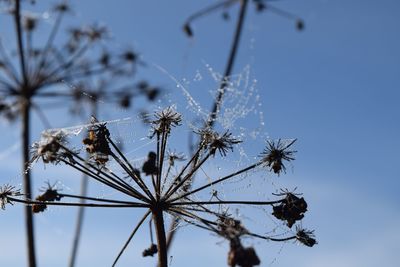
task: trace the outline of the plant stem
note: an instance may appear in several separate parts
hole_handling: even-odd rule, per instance
[[[234,37],[229,56],[224,75],[219,89],[218,94],[211,112],[209,119],[205,128],[212,127],[214,123],[220,108],[222,102],[222,98],[225,92],[233,67],[237,52],[243,25],[248,2],[248,0],[242,0],[235,32]]]
[[[69,267],[71,267],[75,266],[76,259],[79,243],[81,236],[81,232],[83,223],[84,215],[84,210],[85,208],[86,207],[82,206],[78,208],[78,213],[76,221],[75,231],[72,248],[71,255],[69,261]],[[86,196],[87,192],[88,182],[88,178],[84,173],[82,176],[81,184],[81,188],[80,195],[82,196]],[[80,198],[80,203],[85,204],[86,200],[84,198]]]
[[[23,162],[24,178],[23,176],[24,185],[23,185],[25,197],[28,199],[31,199],[32,189],[29,166],[29,158],[30,136],[30,103],[29,99],[24,99],[23,103],[21,103],[22,121],[22,134],[21,136],[22,140],[23,158]],[[35,267],[36,265],[35,249],[34,234],[34,225],[31,208],[30,206],[25,206],[25,221],[26,227],[27,243],[28,257],[29,267]]]
[[[231,74],[236,56],[237,55],[238,45],[240,40],[241,32],[243,27],[245,16],[246,11],[248,3],[248,0],[242,0],[240,8],[239,15],[237,22],[233,41],[230,52],[225,71],[223,79],[220,86],[220,90],[218,90],[218,94],[207,122],[204,128],[212,128],[218,113],[227,84],[228,78]],[[168,249],[172,242],[174,236],[176,232],[175,229],[179,222],[179,218],[174,218],[173,222],[170,227],[170,231],[168,237]],[[197,162],[197,157],[194,162]]]
[[[14,17],[17,36],[18,48],[19,57],[21,70],[21,74],[23,79],[23,85],[26,86],[27,84],[27,75],[26,70],[25,59],[23,41],[22,30],[21,25],[20,4],[20,0],[16,0],[15,3]]]
[[[158,267],[167,267],[168,265],[167,248],[166,241],[166,237],[164,223],[163,212],[161,208],[160,207],[156,207],[152,210],[153,216],[153,220],[155,224],[157,242],[158,256]]]

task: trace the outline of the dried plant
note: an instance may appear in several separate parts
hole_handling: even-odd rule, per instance
[[[32,160],[41,160],[46,164],[64,164],[85,174],[92,179],[121,193],[121,198],[111,199],[64,194],[48,183],[43,193],[34,200],[22,198],[13,188],[6,186],[0,195],[3,205],[14,202],[19,202],[31,205],[34,211],[41,212],[51,205],[143,209],[144,214],[112,264],[115,265],[138,230],[149,217],[149,223],[154,225],[157,245],[153,243],[151,227],[151,246],[143,251],[143,256],[152,256],[157,253],[159,266],[167,267],[167,248],[164,218],[170,214],[189,224],[215,234],[229,241],[228,265],[233,266],[255,266],[261,263],[253,247],[243,247],[241,239],[247,236],[272,241],[297,240],[307,246],[313,246],[316,242],[311,231],[298,228],[296,234],[282,238],[277,238],[255,233],[245,228],[241,221],[228,214],[227,209],[233,205],[250,206],[270,206],[276,218],[287,221],[289,227],[302,219],[307,207],[305,200],[288,191],[275,195],[276,200],[268,201],[238,200],[223,200],[219,198],[199,201],[200,193],[210,189],[214,186],[238,177],[245,179],[252,170],[263,169],[267,172],[272,171],[266,163],[271,156],[265,150],[258,161],[248,166],[211,180],[193,189],[187,186],[208,161],[213,161],[217,157],[227,157],[229,153],[240,141],[228,132],[221,134],[210,130],[198,132],[202,141],[198,149],[190,159],[183,161],[182,156],[179,163],[171,159],[167,152],[168,144],[173,132],[173,126],[180,127],[182,116],[172,108],[168,107],[160,112],[156,112],[151,124],[156,146],[143,163],[142,171],[138,170],[116,145],[106,123],[92,121],[88,127],[88,136],[82,140],[90,159],[88,160],[75,148],[71,148],[66,141],[67,133],[62,130],[44,132],[42,140],[34,145]],[[68,199],[87,199],[88,203],[67,202]],[[179,170],[175,175],[170,171],[171,165],[179,165]],[[282,154],[288,146],[276,147]],[[116,163],[119,169],[111,168],[111,162]],[[127,196],[129,200],[122,200],[122,196]],[[293,146],[294,141],[288,143]],[[282,157],[282,161],[288,160]],[[294,159],[293,154],[290,160]]]
[[[295,151],[290,150],[296,139],[285,142],[280,139],[276,141],[267,140],[267,147],[260,152],[258,161],[244,168],[232,171],[226,170],[227,174],[194,188],[193,181],[206,162],[212,161],[217,157],[227,157],[241,141],[228,131],[219,133],[213,129],[233,67],[247,6],[250,0],[226,0],[198,12],[189,18],[183,28],[188,36],[193,37],[192,24],[194,20],[212,11],[228,7],[236,3],[241,5],[234,37],[227,64],[211,113],[203,128],[195,132],[199,137],[199,144],[189,159],[179,154],[168,152],[168,145],[174,127],[181,126],[182,116],[171,107],[156,113],[151,121],[151,138],[156,139],[156,147],[147,153],[147,157],[141,168],[134,167],[125,154],[120,150],[108,129],[107,124],[94,120],[87,126],[88,134],[82,141],[88,157],[82,156],[81,151],[70,146],[66,141],[68,134],[62,130],[44,132],[42,141],[34,144],[31,162],[41,160],[46,164],[64,164],[121,193],[121,199],[110,199],[68,194],[64,194],[53,186],[47,185],[42,194],[35,199],[29,194],[21,195],[19,191],[7,185],[0,189],[0,199],[2,208],[14,202],[26,203],[35,212],[44,212],[49,205],[67,206],[144,209],[144,213],[114,261],[113,266],[117,263],[126,248],[145,221],[149,220],[151,245],[143,250],[143,257],[158,255],[158,266],[167,266],[168,244],[164,220],[167,214],[171,215],[175,218],[171,224],[171,229],[175,229],[178,222],[182,221],[222,237],[229,241],[228,265],[248,267],[259,265],[261,262],[254,248],[243,246],[242,237],[250,237],[279,242],[294,240],[310,247],[316,244],[313,232],[296,225],[296,232],[280,238],[256,233],[247,229],[241,221],[228,213],[229,207],[234,205],[249,206],[269,206],[272,210],[271,214],[277,219],[283,221],[290,228],[303,218],[307,208],[307,204],[303,197],[287,190],[275,195],[274,201],[237,200],[222,200],[211,187],[239,177],[244,180],[253,170],[260,169],[278,174],[286,171],[285,163],[294,160]],[[262,0],[253,0],[257,11],[270,11],[296,21],[296,28],[301,31],[305,24],[295,16],[274,7]],[[158,88],[153,88],[144,83],[140,83],[135,86],[151,100],[159,93]],[[75,100],[79,103],[87,85],[82,81],[74,92]],[[135,94],[121,94],[127,90],[121,90],[119,104],[124,107],[130,105],[130,97]],[[4,96],[0,101],[0,110],[5,114],[12,114],[13,107],[4,102]],[[199,194],[210,189],[214,198],[207,200],[199,200]],[[27,18],[24,23],[28,32],[34,29],[36,22]],[[89,94],[96,100],[104,95],[100,82],[99,90]],[[105,67],[111,66],[109,56],[105,54],[99,61]],[[133,53],[126,53],[123,58],[137,63],[137,55]],[[87,35],[89,39],[96,39],[103,35],[103,30]],[[83,67],[78,68],[86,70],[83,74],[98,74],[94,69],[89,71],[86,62]],[[67,202],[68,199],[84,200],[88,202]],[[154,243],[152,225],[154,225],[157,245]],[[81,32],[73,32],[77,39],[81,39]],[[172,167],[180,169],[177,174],[170,171]],[[81,77],[75,74],[61,79]],[[230,16],[225,11],[222,16],[226,19]],[[116,163],[120,171],[110,167]],[[72,50],[77,49],[72,41]],[[56,94],[43,94],[43,96],[52,96]]]
[[[71,13],[71,9],[67,1],[63,1],[53,7],[50,13],[54,19],[54,23],[44,43],[35,43],[35,36],[39,34],[40,17],[30,12],[22,12],[21,0],[1,1],[15,25],[16,48],[6,46],[4,40],[0,38],[0,114],[12,121],[20,117],[22,122],[21,136],[22,146],[24,177],[24,185],[23,192],[29,199],[32,193],[30,172],[28,168],[30,140],[31,111],[35,111],[47,129],[50,125],[43,111],[42,100],[62,101],[64,107],[65,100],[70,100],[76,104],[71,110],[82,115],[82,102],[89,99],[92,105],[91,113],[96,113],[96,102],[102,98],[119,103],[124,108],[131,107],[132,99],[143,95],[149,100],[153,100],[160,94],[160,89],[145,82],[134,84],[130,82],[124,85],[135,73],[137,66],[142,63],[138,54],[131,49],[121,52],[112,52],[107,50],[104,41],[108,40],[108,31],[106,27],[94,24],[85,26],[67,28],[66,35],[58,38],[63,29],[62,25],[65,18]],[[25,209],[29,260],[30,267],[36,266],[33,223],[31,209]],[[94,84],[87,83],[90,80],[96,80]],[[42,148],[47,150],[51,148]]]

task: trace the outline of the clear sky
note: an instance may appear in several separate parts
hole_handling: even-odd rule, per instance
[[[256,85],[262,104],[256,109],[263,112],[266,135],[272,138],[297,138],[297,159],[286,175],[269,177],[271,182],[290,189],[297,186],[310,205],[303,225],[315,231],[319,244],[311,249],[288,242],[284,245],[250,241],[256,248],[264,266],[325,266],[356,267],[397,266],[400,236],[399,182],[400,90],[400,2],[396,0],[370,1],[287,0],[273,2],[274,6],[298,15],[305,21],[305,31],[296,31],[294,22],[267,11],[258,15],[251,4],[247,15],[238,55],[233,73],[241,73],[249,67],[251,79],[257,79]],[[194,37],[189,40],[181,30],[184,21],[191,14],[215,1],[156,0],[140,1],[101,1],[87,0],[71,2],[76,13],[67,22],[74,24],[96,21],[109,27],[113,38],[121,48],[132,47],[139,51],[147,66],[139,69],[138,76],[166,88],[171,99],[182,99],[182,93],[173,80],[156,66],[160,66],[179,81],[183,79],[194,81],[199,72],[203,78],[188,87],[195,98],[208,110],[211,105],[209,91],[215,89],[206,65],[211,66],[215,72],[223,72],[232,36],[237,7],[229,9],[231,21],[224,21],[218,11],[193,23]],[[77,266],[108,266],[131,230],[132,224],[140,215],[101,210],[89,212]],[[37,217],[40,266],[66,266],[76,212],[54,209]],[[228,244],[198,229],[186,227],[177,237],[172,253],[171,266],[225,266]],[[1,239],[0,266],[24,266],[25,262],[22,216],[22,209],[17,205],[0,212],[0,233]],[[0,164],[0,184],[10,182],[16,185],[20,183],[20,155],[18,149],[18,123],[12,125],[2,122],[0,126],[2,130]],[[154,262],[140,257],[141,251],[149,244],[147,232],[143,231],[123,258],[120,266],[149,266]],[[259,116],[250,115],[236,127],[251,127],[259,122]],[[71,120],[57,120],[60,114],[50,114],[51,121],[58,127],[65,127]],[[10,28],[1,26],[5,19],[0,19],[0,33],[3,38],[10,38]],[[60,174],[51,169],[44,179],[59,179]],[[47,5],[37,5],[34,9],[39,14],[46,11]],[[38,137],[41,126],[36,122],[33,139]],[[263,222],[267,217],[260,216],[252,219]],[[259,152],[247,151],[252,157]],[[186,110],[183,102],[177,107]],[[65,177],[78,174],[66,172]],[[108,118],[113,118],[114,114],[107,113]]]

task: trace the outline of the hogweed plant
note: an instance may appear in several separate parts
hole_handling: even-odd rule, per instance
[[[41,140],[33,144],[31,162],[41,161],[46,164],[66,165],[84,174],[107,187],[120,193],[121,197],[112,199],[65,194],[49,183],[44,189],[42,194],[34,199],[25,198],[20,191],[9,185],[1,186],[0,199],[1,207],[17,202],[26,204],[36,213],[44,212],[48,206],[78,206],[108,208],[138,209],[143,211],[143,216],[133,228],[132,232],[111,265],[115,267],[123,253],[141,226],[148,220],[150,224],[150,247],[144,248],[143,256],[158,255],[158,266],[164,267],[168,266],[165,220],[167,215],[180,218],[181,221],[224,238],[229,242],[228,266],[256,267],[261,261],[253,247],[246,247],[242,241],[245,236],[269,241],[282,242],[293,240],[310,247],[316,244],[313,232],[303,228],[297,222],[301,220],[307,210],[307,203],[299,194],[285,190],[278,194],[273,195],[274,200],[265,201],[245,200],[238,198],[225,200],[215,194],[212,199],[201,199],[202,192],[211,191],[215,186],[237,178],[244,179],[255,169],[265,172],[284,173],[286,162],[294,160],[295,151],[291,149],[296,140],[285,142],[281,140],[275,141],[268,140],[265,150],[258,153],[257,161],[243,168],[232,170],[225,170],[227,174],[217,177],[209,176],[209,180],[198,186],[192,183],[192,179],[204,172],[205,163],[228,157],[242,141],[228,131],[220,133],[208,128],[196,132],[201,140],[198,148],[190,158],[185,158],[182,154],[171,152],[170,141],[176,127],[181,127],[182,117],[172,106],[156,113],[151,121],[150,138],[154,139],[154,150],[148,151],[147,158],[138,169],[119,148],[106,123],[99,122],[93,118],[91,124],[87,125],[87,134],[83,140],[83,149],[74,148],[69,144],[68,133],[62,130],[49,130],[44,132]],[[229,213],[229,207],[245,206],[253,206],[270,207],[272,215],[277,219],[285,222],[288,228],[295,228],[291,235],[277,237],[256,233],[246,228],[239,219]],[[75,201],[84,198],[88,202],[82,203]],[[153,241],[153,227],[155,231],[155,241]],[[85,150],[89,157],[81,154]],[[176,172],[170,171],[174,168]]]
[[[66,17],[71,13],[71,9],[67,1],[63,1],[53,7],[50,11],[45,13],[48,20],[36,14],[22,9],[24,2],[20,0],[0,1],[0,5],[6,10],[5,16],[9,16],[14,24],[15,46],[9,47],[11,42],[0,36],[0,114],[10,120],[20,117],[22,126],[21,135],[24,174],[23,191],[27,198],[32,198],[32,184],[30,170],[26,168],[29,160],[29,152],[32,118],[32,111],[35,111],[39,118],[44,124],[46,129],[50,127],[42,107],[52,105],[65,107],[66,100],[75,103],[73,109],[74,113],[82,113],[82,101],[89,99],[94,103],[102,98],[119,103],[122,107],[127,108],[131,106],[132,99],[139,96],[145,96],[149,100],[154,100],[160,92],[158,88],[150,86],[144,82],[133,85],[130,81],[135,73],[137,66],[141,64],[139,55],[131,49],[121,52],[114,52],[107,48],[106,41],[109,36],[107,27],[97,25],[66,27],[62,25]],[[36,263],[34,235],[34,223],[30,209],[25,209],[25,215],[27,234],[28,260],[29,266],[34,267]],[[43,33],[40,28],[43,20],[51,23],[51,28],[48,33]],[[95,85],[88,84],[88,80],[96,81]],[[61,33],[66,28],[66,35]],[[34,4],[34,0],[27,4]]]

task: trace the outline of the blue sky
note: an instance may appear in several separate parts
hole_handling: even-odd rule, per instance
[[[372,1],[287,0],[273,2],[275,6],[293,13],[304,19],[306,29],[302,32],[295,31],[294,22],[267,12],[257,15],[251,5],[248,13],[236,63],[233,73],[240,73],[249,65],[251,79],[257,79],[256,85],[262,104],[257,110],[263,112],[266,135],[272,138],[297,138],[297,159],[286,175],[268,178],[276,186],[291,188],[298,187],[310,205],[303,226],[315,229],[319,244],[312,249],[290,243],[284,245],[250,241],[256,248],[262,261],[261,266],[333,266],[350,267],[396,266],[400,237],[400,213],[398,207],[399,170],[397,166],[399,147],[400,53],[399,2],[394,0]],[[186,109],[181,92],[171,78],[156,67],[160,66],[178,80],[191,80],[190,91],[206,110],[211,106],[209,93],[215,86],[205,64],[222,74],[228,54],[237,8],[230,9],[231,21],[223,21],[218,11],[193,23],[194,38],[188,40],[181,30],[184,20],[194,12],[214,1],[185,1],[181,0],[159,1],[86,1],[72,1],[75,13],[68,23],[75,23],[96,21],[108,25],[119,48],[133,47],[139,51],[148,66],[140,69],[138,76],[166,88],[171,99],[178,99],[178,109]],[[107,266],[125,240],[139,214],[102,210],[89,212],[77,266]],[[73,210],[54,209],[37,217],[40,266],[66,266],[75,214]],[[186,227],[178,236],[172,252],[171,266],[218,266],[225,266],[228,243],[216,244],[221,240],[194,228]],[[0,234],[6,243],[0,252],[0,264],[6,266],[24,266],[24,245],[21,207],[17,205],[0,213]],[[8,182],[19,185],[18,124],[10,126],[2,121],[3,137],[0,143],[0,151],[9,151],[0,156],[0,184]],[[142,231],[122,260],[120,266],[149,266],[153,261],[138,257],[148,242],[147,232]],[[238,120],[236,127],[250,128],[259,123],[258,116],[249,115],[246,120]],[[64,171],[65,185],[77,186],[76,172]],[[39,166],[36,176],[43,175],[40,179],[59,177],[60,173],[49,167],[44,175]],[[57,120],[58,113],[49,116],[56,127],[70,126],[71,120],[63,121]],[[9,39],[9,28],[0,27],[1,36]],[[33,138],[37,138],[42,128],[37,122]],[[255,156],[254,146],[249,145],[247,154]],[[46,5],[34,7],[39,13],[46,11]],[[122,116],[108,111],[104,115],[110,118]],[[198,72],[204,77],[196,83],[192,82]],[[253,220],[260,221],[266,220],[261,214]],[[93,194],[99,194],[99,188],[93,185]]]

